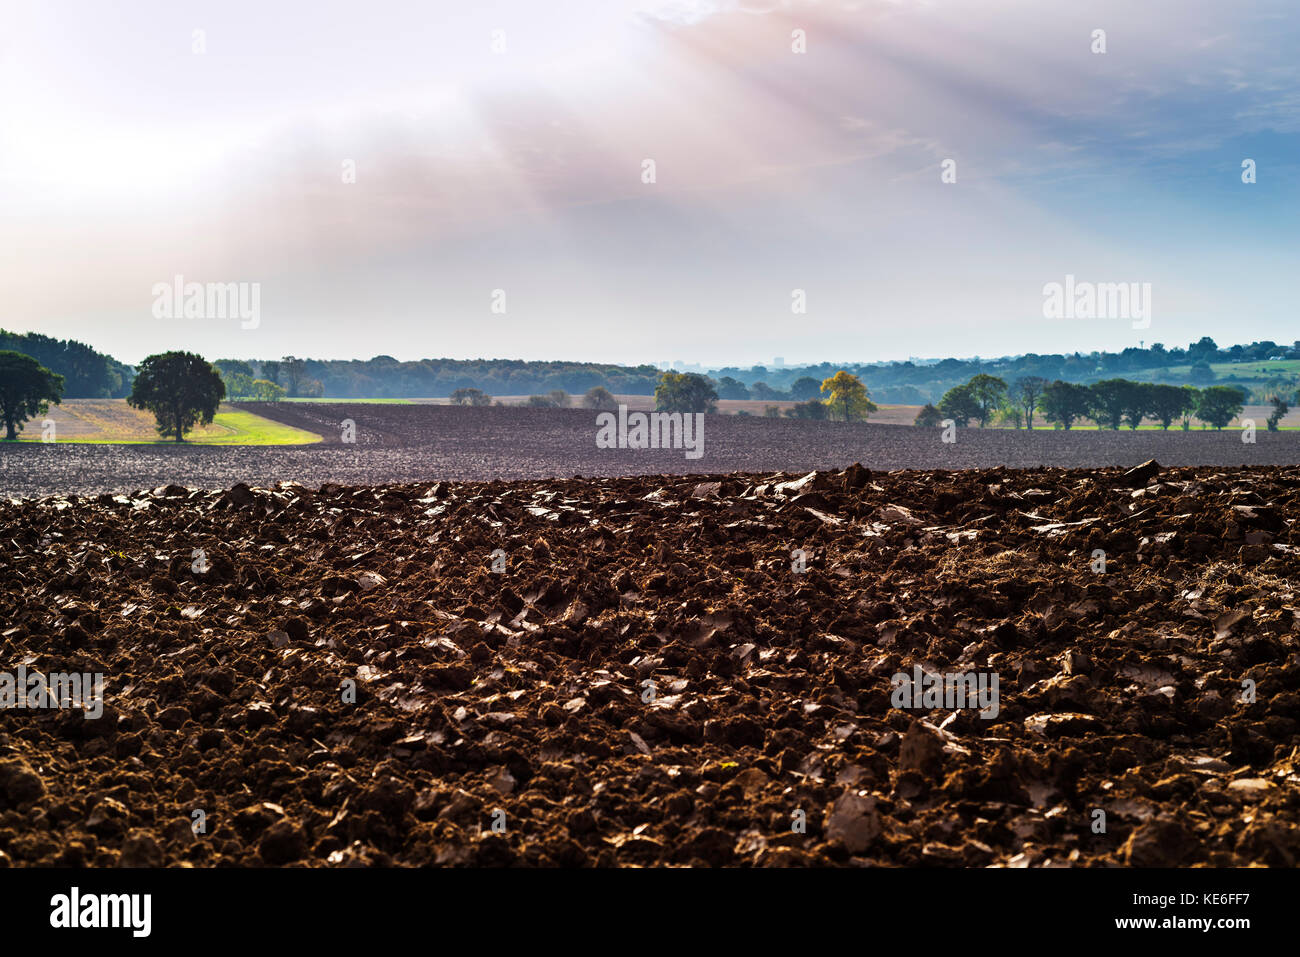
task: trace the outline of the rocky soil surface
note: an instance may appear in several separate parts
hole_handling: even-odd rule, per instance
[[[107,681],[101,718],[73,709],[0,709],[0,865],[511,865],[1294,866],[1300,862],[1300,624],[1295,620],[1299,543],[1300,468],[1196,469],[881,472],[858,467],[829,472],[306,488],[301,485],[202,491],[173,486],[138,494],[0,504],[0,672],[101,672]],[[998,678],[997,707],[897,707],[895,673],[932,672]]]

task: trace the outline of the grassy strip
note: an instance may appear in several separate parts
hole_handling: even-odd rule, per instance
[[[316,444],[324,439],[318,434],[286,425],[246,411],[219,411],[210,425],[197,428],[187,436],[186,445],[259,446]],[[176,445],[173,439],[85,438],[71,438],[57,441],[67,444],[149,445]],[[21,435],[19,441],[41,443],[39,434]]]

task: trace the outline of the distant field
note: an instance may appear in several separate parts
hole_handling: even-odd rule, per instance
[[[721,414],[736,414],[743,411],[752,416],[763,417],[768,407],[774,407],[783,413],[797,403],[792,401],[750,400],[723,399],[717,402],[716,411]],[[920,406],[881,405],[879,411],[871,414],[869,421],[880,424],[901,424],[912,425]],[[630,411],[652,411],[655,407],[654,397],[645,395],[616,395],[615,400],[626,405]],[[576,400],[574,406],[579,407]]]
[[[173,484],[224,489],[238,482],[267,486],[291,480],[315,487],[327,481],[350,485],[384,483],[649,474],[706,474],[738,471],[802,473],[860,462],[871,470],[935,469],[1130,466],[1154,458],[1163,465],[1291,465],[1300,463],[1300,432],[1257,433],[1254,444],[1242,443],[1240,431],[1141,432],[959,429],[954,444],[943,443],[940,430],[900,425],[827,422],[728,415],[706,416],[703,456],[688,459],[683,449],[598,448],[594,413],[579,410],[451,407],[434,405],[278,403],[244,410],[258,415],[282,417],[285,425],[323,435],[323,441],[311,445],[243,447],[186,444],[16,443],[0,447],[0,497],[121,491]],[[355,442],[344,442],[340,422],[353,420]]]
[[[115,444],[175,444],[172,439],[162,439],[157,435],[153,414],[132,408],[122,399],[69,399],[51,409],[47,415],[27,422],[19,440],[26,442],[41,442],[44,419],[53,420],[56,442]],[[321,436],[313,432],[293,427],[223,403],[209,425],[198,426],[186,436],[186,443],[198,445],[301,445],[321,442]]]
[[[448,406],[452,404],[448,397],[396,398],[335,399],[317,398],[284,399],[283,402],[302,403],[392,404],[439,405]],[[767,407],[774,406],[782,413],[796,403],[792,401],[748,400],[718,400],[717,412],[723,414],[736,414],[743,411],[753,416],[763,416]],[[880,410],[870,416],[870,421],[882,424],[912,424],[920,407],[904,405],[881,405]],[[656,407],[653,395],[616,394],[615,399],[632,411],[652,411]],[[528,401],[529,395],[493,395],[492,400],[506,406],[524,406]],[[569,408],[583,408],[581,396],[571,396]]]
[[[774,407],[782,414],[796,403],[792,401],[748,400],[718,400],[717,413],[733,415],[743,412],[755,417],[763,417],[769,407]],[[346,399],[287,399],[282,401],[295,403],[340,404],[430,405],[447,406],[453,404],[447,397],[402,399],[380,398]],[[882,405],[867,420],[874,424],[897,425],[912,425],[921,407],[917,405]],[[654,396],[619,394],[614,397],[631,411],[652,411],[655,407]],[[1246,405],[1240,419],[1250,418],[1255,421],[1257,429],[1263,431],[1272,407],[1261,405]],[[1281,420],[1280,427],[1285,430],[1300,429],[1300,407],[1295,407]],[[513,407],[526,405],[529,395],[493,396],[493,402]],[[1300,360],[1286,360],[1270,363],[1249,363],[1249,367],[1264,366],[1294,366],[1300,370]],[[1072,427],[1074,431],[1095,431],[1099,428],[1090,422],[1081,422]],[[1162,431],[1158,423],[1147,419],[1139,430]],[[1035,416],[1035,429],[1053,429],[1039,414]],[[572,396],[569,408],[581,408],[581,396]],[[1243,365],[1221,364],[1242,374]],[[1201,431],[1201,422],[1193,418],[1192,431]],[[1180,422],[1174,422],[1169,431],[1181,431]],[[1229,428],[1241,428],[1238,419]],[[993,426],[988,428],[1013,428],[1009,426]]]
[[[1231,384],[1253,389],[1269,388],[1271,382],[1279,377],[1295,379],[1300,376],[1300,360],[1289,359],[1276,361],[1218,362],[1209,364],[1216,377],[1215,382],[1205,384]],[[1186,364],[1155,370],[1147,370],[1123,374],[1123,378],[1141,381],[1191,382],[1191,364]],[[1282,386],[1282,391],[1294,393],[1296,387],[1295,383]]]
[[[1221,376],[1228,375],[1250,376],[1255,373],[1263,373],[1268,376],[1282,374],[1300,374],[1300,359],[1288,359],[1286,360],[1274,360],[1252,361],[1235,363],[1231,362],[1212,363],[1211,367],[1216,374]]]
[[[290,398],[286,397],[279,401],[291,403],[337,403],[343,401],[351,403],[370,404],[450,404],[450,400],[445,397],[436,398],[432,397],[372,398],[353,398],[345,399],[322,397],[302,397]]]

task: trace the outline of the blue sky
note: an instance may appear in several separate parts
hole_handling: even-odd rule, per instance
[[[1296,340],[1290,283],[1297,251],[1300,14],[1291,3],[1099,2],[1082,5],[1036,0],[898,0],[843,3],[652,0],[312,3],[0,2],[0,325],[82,339],[129,362],[170,347],[234,357],[497,357],[751,364],[783,356],[787,362],[1110,349],[1155,342]],[[1151,328],[1134,330],[1126,319],[1044,320],[1042,286],[1064,279],[1152,284]],[[155,318],[151,288],[179,274],[191,281],[260,283],[261,321]],[[791,314],[791,290],[806,290],[808,313]],[[1257,183],[1241,183],[1242,159],[1256,160]],[[507,313],[490,312],[492,290],[506,290]],[[956,160],[957,183],[939,181],[943,160]],[[643,160],[656,161],[656,183],[641,182]],[[806,53],[791,51],[793,30],[805,31]],[[1095,29],[1106,31],[1106,53],[1092,53]],[[356,182],[343,182],[344,162],[355,163]]]

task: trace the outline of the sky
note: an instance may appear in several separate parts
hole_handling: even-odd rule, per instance
[[[475,357],[739,365],[1087,351],[1213,338],[1220,343],[1300,339],[1292,292],[1300,229],[1300,9],[1292,2],[989,0],[484,0],[448,2],[0,0],[0,327],[82,340],[129,363],[170,348],[234,358]],[[1045,318],[1045,284],[1076,282],[1150,284],[1150,317]],[[160,301],[175,279],[256,290],[257,315],[246,320]],[[1255,182],[1243,182],[1243,160],[1254,160]]]

